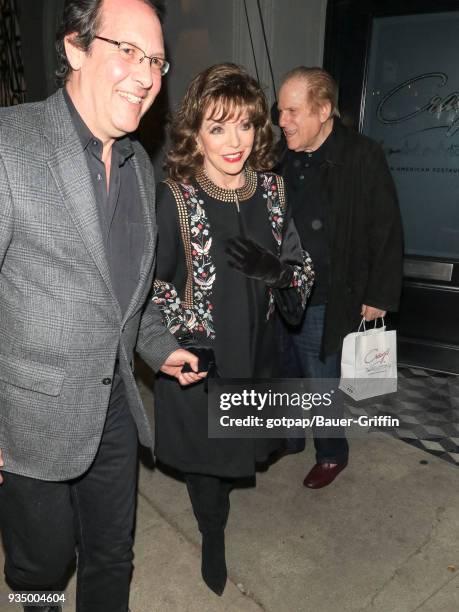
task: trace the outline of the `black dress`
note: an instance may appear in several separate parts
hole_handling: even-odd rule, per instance
[[[283,181],[278,175],[247,170],[245,186],[237,190],[226,190],[219,188],[201,173],[192,184],[182,185],[169,180],[159,184],[157,198],[158,246],[156,280],[154,286],[153,299],[161,308],[166,325],[177,336],[191,333],[199,345],[213,347],[221,378],[271,378],[276,376],[277,368],[273,314],[277,303],[288,316],[298,317],[304,307],[312,282],[313,275],[307,254],[302,250],[292,221],[287,219]],[[182,388],[175,379],[160,374],[155,384],[156,456],[160,461],[184,472],[193,472],[225,477],[241,477],[255,474],[256,463],[265,461],[279,445],[279,441],[271,439],[212,439],[207,436],[207,395],[203,382]],[[228,265],[225,250],[227,239],[239,235],[248,237],[295,266],[291,288],[271,290],[261,281],[250,279]]]

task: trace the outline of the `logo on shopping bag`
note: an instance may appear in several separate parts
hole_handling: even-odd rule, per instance
[[[377,348],[373,348],[368,351],[364,357],[364,362],[367,366],[367,371],[371,372],[377,370],[381,371],[391,365],[390,358],[390,350],[389,348],[383,351],[382,351]]]

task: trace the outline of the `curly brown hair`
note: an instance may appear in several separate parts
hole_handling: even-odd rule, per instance
[[[173,180],[187,184],[202,168],[204,159],[197,146],[197,136],[209,109],[218,114],[218,118],[213,116],[208,118],[224,121],[231,117],[237,116],[243,111],[247,111],[248,117],[255,129],[255,134],[253,148],[247,161],[252,170],[263,171],[271,169],[275,161],[273,150],[273,133],[270,121],[267,100],[258,82],[241,67],[231,63],[221,63],[213,66],[198,74],[191,82],[186,92],[179,109],[172,119],[170,128],[171,148],[166,157],[165,168]]]

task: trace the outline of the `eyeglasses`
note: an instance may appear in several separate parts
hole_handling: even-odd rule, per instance
[[[117,46],[121,56],[124,60],[131,64],[143,63],[144,59],[149,59],[151,69],[154,71],[158,71],[163,76],[168,72],[170,65],[168,61],[163,58],[152,56],[148,56],[138,47],[130,43],[117,41],[99,36],[94,37],[98,39]]]

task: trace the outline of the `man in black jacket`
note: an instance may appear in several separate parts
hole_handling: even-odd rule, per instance
[[[315,266],[316,278],[315,285],[301,326],[289,333],[304,378],[339,378],[341,345],[345,335],[357,329],[362,316],[368,321],[384,316],[387,310],[397,310],[402,281],[402,228],[395,187],[381,147],[372,140],[345,127],[339,119],[337,84],[327,72],[320,68],[300,67],[290,70],[284,77],[279,94],[279,124],[283,131],[287,146],[281,165],[286,184],[289,203],[304,248],[308,250]],[[305,478],[304,485],[312,489],[329,485],[348,463],[348,445],[342,430],[339,437],[318,437],[314,431],[317,463]]]

